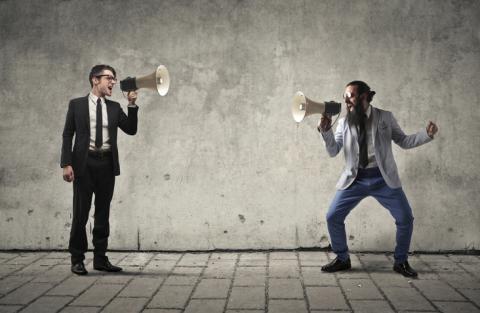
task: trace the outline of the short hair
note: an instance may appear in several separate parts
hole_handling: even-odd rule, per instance
[[[90,72],[89,76],[89,80],[91,87],[93,87],[93,83],[92,81],[93,77],[99,76],[105,70],[110,70],[116,78],[116,72],[113,67],[103,64],[99,64],[101,65],[97,65],[93,66]]]
[[[371,91],[370,86],[366,83],[364,81],[356,80],[347,84],[346,86],[357,86],[359,95],[364,94],[362,93],[368,92],[367,101],[370,103],[372,101],[373,97],[376,93],[375,91]]]

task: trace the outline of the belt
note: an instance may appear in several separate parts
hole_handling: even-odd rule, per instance
[[[108,158],[106,157],[110,158],[112,154],[111,150],[89,150],[88,153],[89,156],[99,159]]]

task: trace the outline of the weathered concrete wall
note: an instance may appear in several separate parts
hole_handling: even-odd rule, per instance
[[[168,66],[172,79],[171,91],[164,99],[148,91],[139,91],[139,130],[135,138],[120,134],[119,143],[122,174],[117,180],[111,215],[111,248],[179,250],[188,249],[287,248],[319,246],[328,243],[325,215],[343,165],[343,155],[330,159],[315,128],[316,116],[297,126],[290,115],[290,102],[298,89],[314,100],[340,100],[346,82],[356,79],[366,80],[377,93],[373,105],[392,111],[407,134],[425,127],[429,119],[439,123],[439,137],[429,144],[407,152],[395,147],[396,158],[403,184],[416,218],[412,250],[478,249],[480,243],[479,140],[480,1],[205,1],[48,1],[0,0],[0,147],[0,248],[66,249],[70,230],[72,185],[63,182],[59,165],[61,137],[68,100],[89,93],[88,72],[93,64],[106,63],[115,67],[120,78],[151,73],[159,63]],[[374,199],[366,199],[351,214],[346,222],[352,250],[393,250],[395,233],[394,220]],[[127,104],[117,87],[113,99]]]

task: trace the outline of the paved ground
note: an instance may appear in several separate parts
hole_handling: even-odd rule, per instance
[[[115,312],[184,313],[199,312],[211,313],[222,312],[230,313],[331,312],[444,312],[465,313],[480,312],[480,257],[461,255],[417,255],[410,257],[410,264],[420,272],[419,279],[409,280],[392,271],[392,256],[383,254],[352,254],[352,271],[333,274],[322,273],[319,268],[333,256],[327,252],[281,251],[283,252],[195,253],[133,253],[109,252],[111,262],[124,267],[124,273],[107,274],[92,270],[91,256],[85,261],[89,275],[82,278],[71,273],[68,254],[61,252],[42,252],[20,253],[0,252],[0,312],[82,312]]]

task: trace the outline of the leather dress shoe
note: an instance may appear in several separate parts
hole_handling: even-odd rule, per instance
[[[95,270],[110,272],[118,272],[122,271],[122,268],[111,264],[108,259],[103,259],[105,260],[95,262],[95,260],[93,266]]]
[[[325,272],[334,272],[351,269],[351,262],[349,257],[346,261],[339,260],[338,257],[329,263],[329,264],[322,266],[321,270]]]
[[[394,268],[393,266],[394,271],[399,273],[406,277],[410,277],[413,278],[418,276],[417,272],[412,268],[410,266],[407,260],[404,263],[394,264]]]
[[[88,271],[86,270],[84,265],[83,262],[79,262],[71,265],[71,271],[76,274],[79,275],[87,275],[88,273]]]

